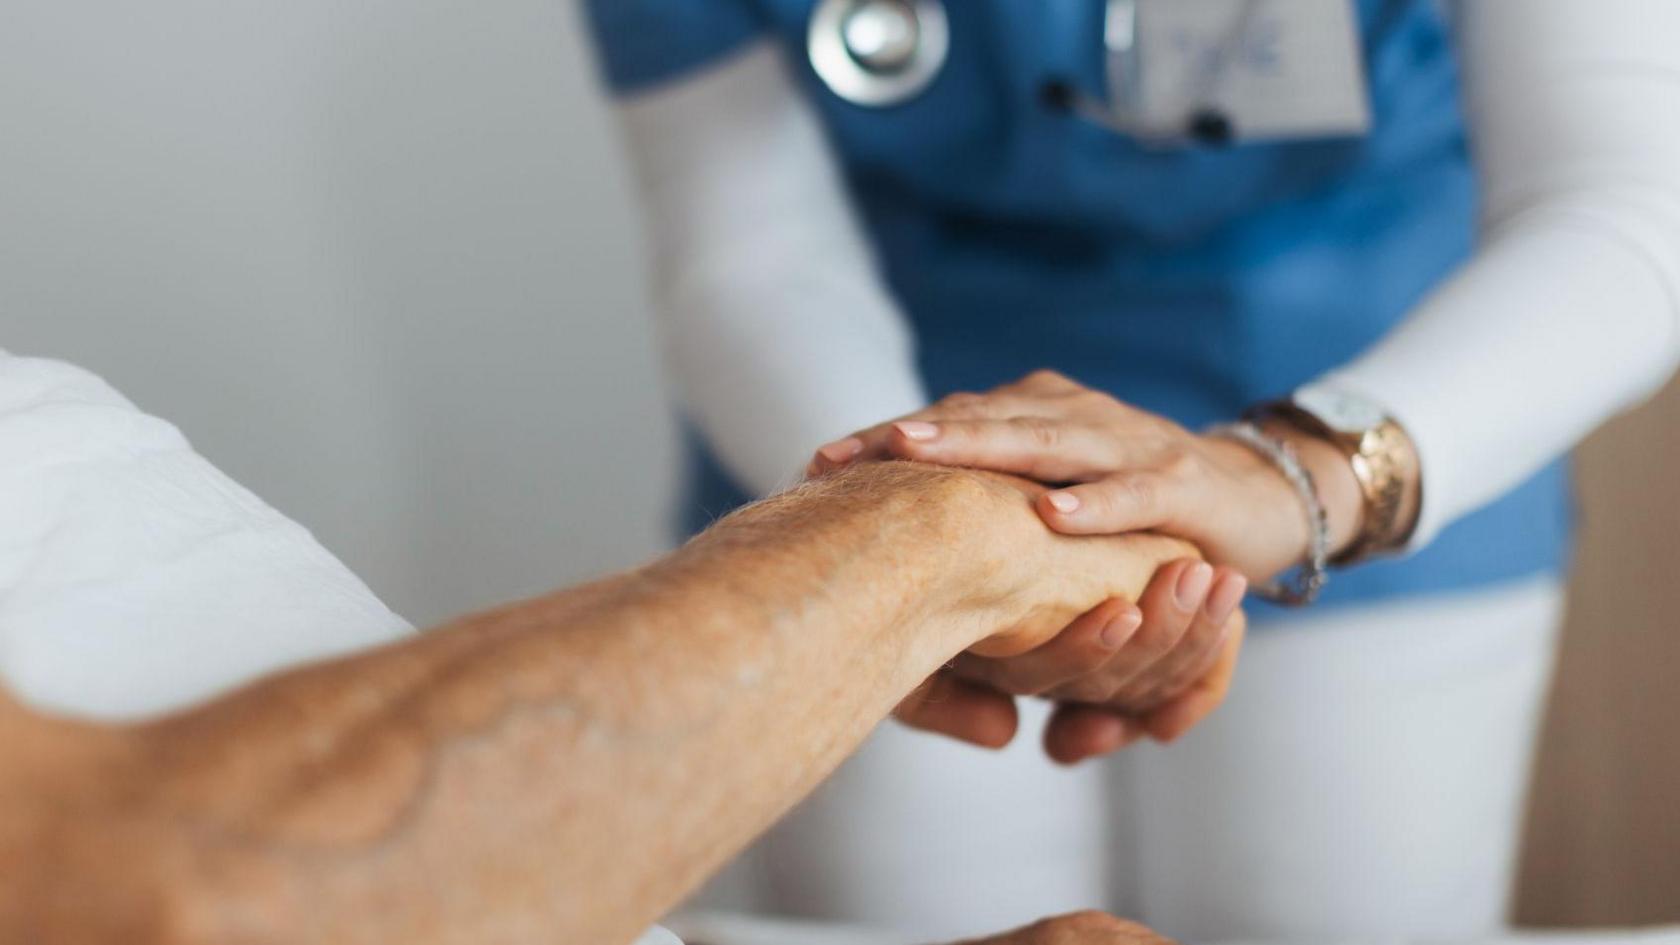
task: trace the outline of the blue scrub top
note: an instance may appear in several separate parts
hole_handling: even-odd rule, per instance
[[[806,26],[817,0],[587,0],[607,80],[621,94],[679,80],[765,37],[783,45],[804,89],[820,109],[890,289],[914,326],[922,374],[931,395],[986,389],[1046,366],[1194,428],[1233,417],[1253,402],[1280,396],[1355,357],[1382,337],[1473,250],[1476,202],[1451,39],[1434,0],[1358,0],[1374,125],[1363,137],[1168,149],[1147,146],[1044,105],[1041,90],[1048,80],[1071,80],[1087,94],[1101,95],[1103,0],[950,0],[951,58],[933,84],[915,99],[886,109],[854,106],[827,90],[805,57]],[[1571,510],[1567,472],[1561,462],[1444,530],[1428,548],[1407,558],[1370,563],[1337,575],[1325,594],[1326,605],[1470,588],[1560,570],[1566,562]],[[685,527],[695,530],[745,499],[702,444],[694,441]]]

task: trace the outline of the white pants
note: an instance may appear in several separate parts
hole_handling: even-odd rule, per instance
[[[1216,715],[1173,747],[1135,747],[1108,761],[1063,770],[1044,761],[1036,737],[1044,712],[1028,710],[1016,745],[994,754],[888,725],[756,850],[735,881],[755,885],[748,904],[778,912],[896,928],[937,941],[1000,930],[1054,913],[1095,906],[1133,917],[1179,939],[1466,938],[1499,930],[1504,921],[1527,779],[1561,611],[1562,591],[1550,578],[1480,593],[1313,614],[1252,633],[1231,697]]]

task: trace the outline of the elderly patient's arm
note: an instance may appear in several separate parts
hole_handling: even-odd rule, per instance
[[[1136,596],[1157,564],[1185,550],[1160,538],[1064,539],[1045,530],[1018,485],[973,473],[894,464],[859,469],[738,513],[666,560],[605,582],[475,616],[396,647],[278,677],[184,715],[133,729],[99,729],[31,717],[10,702],[0,706],[0,942],[458,942],[611,943],[630,940],[820,781],[902,697],[956,653],[972,646],[998,654],[1030,648],[1109,595]]]

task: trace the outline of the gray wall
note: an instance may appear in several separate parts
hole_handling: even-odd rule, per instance
[[[151,0],[0,0],[0,348],[73,360],[100,372],[146,409],[175,421],[220,466],[314,530],[400,612],[420,622],[630,563],[660,547],[674,456],[649,337],[629,195],[572,0]]]

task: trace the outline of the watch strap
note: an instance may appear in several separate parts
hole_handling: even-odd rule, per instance
[[[1332,565],[1345,566],[1401,550],[1415,531],[1421,507],[1421,494],[1415,502],[1407,503],[1407,492],[1414,482],[1421,491],[1415,446],[1399,422],[1384,414],[1374,427],[1352,432],[1336,429],[1320,417],[1291,400],[1264,403],[1248,412],[1248,418],[1257,422],[1272,420],[1282,422],[1332,445],[1346,459],[1362,494],[1360,527],[1349,544],[1329,560]]]

